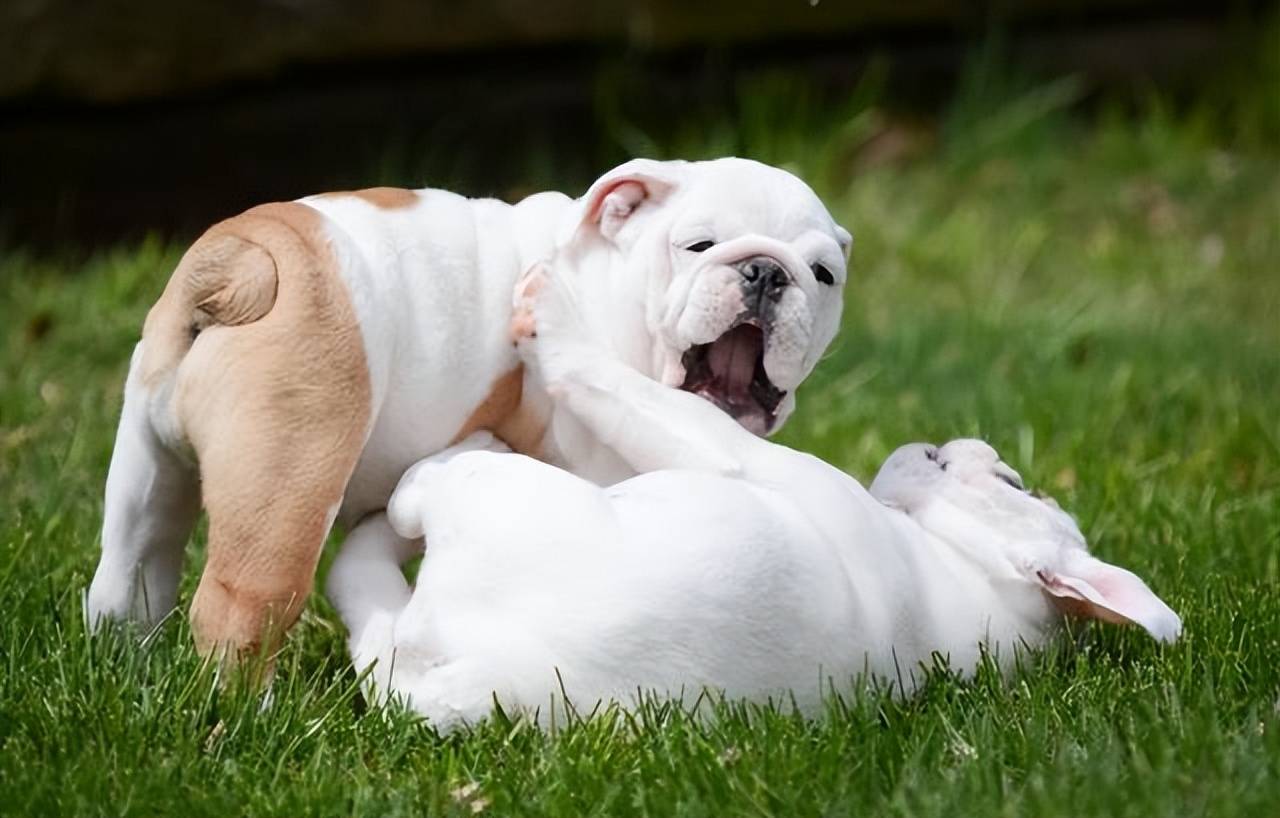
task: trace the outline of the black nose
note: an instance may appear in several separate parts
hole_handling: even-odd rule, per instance
[[[777,298],[790,282],[790,277],[782,266],[775,260],[766,256],[755,256],[740,262],[737,268],[745,281],[749,290]]]

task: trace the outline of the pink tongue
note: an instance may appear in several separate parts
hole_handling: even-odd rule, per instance
[[[749,388],[754,375],[754,368],[763,348],[763,335],[757,327],[742,325],[730,331],[713,343],[709,351],[708,364],[713,374],[723,385],[727,394],[737,398],[749,397]]]

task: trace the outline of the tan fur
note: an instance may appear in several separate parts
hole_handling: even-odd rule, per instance
[[[452,440],[451,445],[455,444],[481,430],[495,431],[500,423],[514,413],[521,402],[523,389],[523,366],[518,366],[496,379],[487,396],[468,418]]]
[[[545,459],[543,442],[547,429],[547,419],[535,412],[524,402],[520,402],[512,413],[502,420],[493,430],[494,434],[515,451],[539,459]]]
[[[327,243],[320,213],[300,203],[259,206],[213,227],[186,253],[144,329],[144,370],[153,381],[166,377],[177,362],[171,408],[200,465],[204,505],[209,515],[208,560],[191,608],[193,634],[201,651],[225,650],[234,657],[273,646],[297,617],[309,593],[324,538],[364,444],[370,423],[371,391],[363,344],[354,310]]]
[[[482,403],[473,411],[454,438],[451,445],[459,442],[477,431],[490,430],[514,450],[535,457],[540,455],[542,439],[546,429],[546,421],[536,416],[523,401],[524,367],[520,365],[499,377]]]
[[[171,374],[199,331],[214,324],[238,325],[252,322],[264,316],[276,300],[277,272],[274,260],[264,248],[245,239],[228,226],[237,221],[233,219],[211,227],[184,255],[160,298],[147,315],[143,335],[145,339],[142,367],[143,382],[149,386],[156,385],[157,380]]]
[[[386,209],[396,209],[410,207],[416,204],[419,200],[418,194],[414,191],[406,189],[390,187],[374,187],[352,191],[344,191],[320,194],[325,197],[333,197],[352,196],[363,200],[379,208]]]

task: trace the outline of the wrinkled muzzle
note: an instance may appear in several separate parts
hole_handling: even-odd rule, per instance
[[[812,339],[813,312],[809,300],[817,295],[802,277],[808,268],[785,243],[749,237],[728,242],[713,251],[694,269],[686,300],[675,324],[683,377],[678,386],[712,402],[754,433],[764,435],[776,429],[780,404],[806,375],[806,358]]]

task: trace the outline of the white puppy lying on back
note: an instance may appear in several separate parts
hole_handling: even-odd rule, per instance
[[[352,533],[331,571],[328,592],[350,630],[353,660],[378,693],[396,693],[443,730],[487,716],[496,698],[508,712],[538,710],[544,719],[565,695],[581,711],[603,701],[634,702],[638,690],[693,699],[705,687],[738,699],[794,701],[804,712],[816,711],[824,694],[866,674],[914,688],[917,669],[937,652],[949,657],[952,669],[971,673],[984,644],[1006,663],[1020,643],[1043,644],[1065,613],[1139,624],[1161,641],[1178,637],[1181,621],[1136,575],[1090,556],[1077,526],[1057,505],[1025,493],[1016,474],[981,441],[959,440],[940,448],[912,443],[891,455],[868,493],[855,479],[811,456],[757,438],[703,400],[656,383],[608,358],[583,332],[565,281],[553,281],[536,300],[537,338],[522,345],[527,364],[539,371],[558,403],[642,475],[604,489],[544,463],[506,452],[485,434],[417,464],[402,478],[385,515],[370,518]],[[412,593],[398,566],[420,550],[423,535],[428,548]]]

